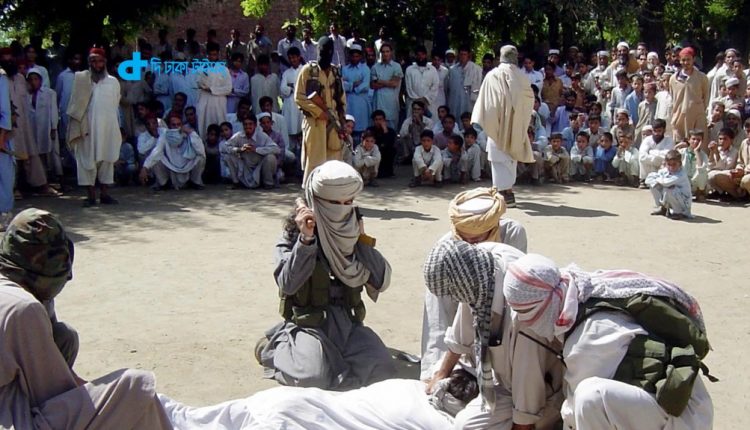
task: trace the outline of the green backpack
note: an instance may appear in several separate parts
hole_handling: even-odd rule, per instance
[[[680,416],[687,406],[700,370],[712,382],[719,381],[709,374],[709,370],[702,361],[711,349],[705,332],[684,312],[683,308],[671,299],[644,294],[637,294],[628,298],[616,299],[607,299],[593,298],[580,305],[576,321],[570,333],[587,318],[599,311],[617,311],[627,313],[649,334],[636,336],[629,346],[627,353],[618,367],[613,379],[637,386],[655,395],[658,404],[670,415]]]

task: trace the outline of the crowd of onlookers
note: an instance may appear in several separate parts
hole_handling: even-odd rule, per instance
[[[235,28],[226,44],[210,29],[203,44],[191,28],[172,45],[167,30],[160,30],[156,41],[138,40],[133,44],[119,32],[107,51],[109,73],[120,81],[121,156],[116,165],[117,183],[152,182],[155,189],[225,182],[237,188],[273,187],[301,177],[302,115],[293,94],[299,71],[303,64],[317,60],[317,43],[310,28],[304,27],[299,39],[295,25],[285,25],[286,36],[275,43],[259,23],[247,38]],[[600,181],[646,188],[648,174],[660,171],[670,150],[678,151],[696,201],[708,198],[747,199],[750,183],[746,129],[750,128],[750,91],[745,64],[734,48],[717,54],[714,62],[702,59],[708,84],[700,87],[703,119],[695,130],[674,129],[675,120],[689,104],[695,111],[694,99],[675,101],[671,82],[695,82],[680,62],[684,52],[693,48],[674,47],[654,51],[641,42],[632,48],[623,41],[611,49],[586,54],[573,45],[563,52],[550,48],[543,63],[532,53],[520,54],[519,65],[535,91],[535,107],[528,130],[536,162],[518,165],[519,181],[533,184]],[[356,32],[345,38],[333,24],[327,35],[334,43],[333,64],[339,67],[347,99],[344,159],[360,171],[367,185],[378,186],[378,179],[394,176],[395,164],[413,165],[409,186],[455,182],[481,181],[490,175],[486,152],[487,136],[471,121],[471,112],[484,76],[497,64],[494,53],[483,55],[481,65],[474,63],[475,54],[467,45],[452,49],[414,47],[408,56],[394,57],[395,49],[385,28],[370,42]],[[10,80],[14,127],[0,125],[11,139],[33,140],[45,171],[25,164],[23,156],[4,148],[6,155],[19,161],[14,190],[16,200],[27,194],[57,195],[66,189],[74,163],[66,145],[67,108],[75,72],[87,68],[84,54],[65,48],[58,33],[52,35],[52,45],[44,48],[37,36],[26,47],[17,42],[2,50],[2,66]],[[160,156],[148,157],[173,127],[195,131],[201,159],[188,182],[174,183],[168,172],[157,173]],[[223,93],[203,85],[193,59],[226,60],[227,85]],[[150,64],[158,62],[162,70],[144,68],[138,80],[126,80],[118,75],[118,66],[136,51]],[[225,118],[202,119],[198,101],[202,90],[221,97],[226,106]],[[242,156],[260,140],[268,145],[257,162],[259,172],[233,170],[231,157]],[[185,67],[165,72],[167,62],[186,62]],[[13,94],[21,84],[25,90],[22,98]],[[246,140],[231,139],[242,131]]]

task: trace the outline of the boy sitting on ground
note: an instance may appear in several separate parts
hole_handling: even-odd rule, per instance
[[[412,162],[413,170],[413,177],[408,187],[416,187],[426,183],[431,183],[437,187],[442,186],[443,160],[441,152],[438,147],[433,145],[434,133],[429,130],[425,130],[421,133],[420,140],[420,145],[415,150]]]
[[[594,159],[593,156],[593,152],[589,144],[589,137],[587,133],[582,131],[577,134],[576,139],[576,145],[571,149],[570,156],[571,171],[574,180],[579,181],[590,182]]]
[[[453,135],[448,140],[447,147],[442,151],[443,157],[443,178],[452,183],[457,183],[464,184],[468,183],[467,170],[467,157],[463,149],[463,139],[458,135]]]
[[[651,212],[651,215],[664,215],[672,219],[678,220],[692,217],[691,212],[691,206],[692,198],[690,182],[682,166],[682,158],[678,151],[672,149],[667,152],[664,158],[666,166],[661,168],[656,172],[649,173],[645,181],[650,188],[655,204],[655,210]]]
[[[464,129],[464,146],[467,163],[467,168],[470,179],[475,182],[481,181],[481,174],[483,169],[482,156],[484,152],[477,141],[478,134],[473,127]]]
[[[562,145],[562,137],[561,133],[552,133],[550,137],[549,144],[545,149],[545,160],[544,164],[548,182],[565,183],[569,182],[570,156],[568,152]]]
[[[362,177],[365,186],[377,187],[379,185],[376,180],[381,159],[381,155],[378,147],[375,143],[375,137],[373,133],[366,129],[361,136],[362,144],[358,146],[354,152],[353,159],[353,166]]]
[[[613,160],[618,150],[617,148],[613,146],[613,137],[610,132],[605,132],[599,139],[599,143],[595,149],[594,162],[594,170],[597,180],[609,182],[618,175],[618,171],[613,165]]]
[[[614,183],[619,186],[628,185],[637,188],[639,185],[639,151],[633,145],[633,139],[632,128],[620,130],[619,138],[620,144],[617,148],[616,154],[612,161],[612,166],[616,169],[619,174]]]

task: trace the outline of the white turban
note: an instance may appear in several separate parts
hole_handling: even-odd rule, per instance
[[[629,50],[629,44],[626,42],[622,41],[617,44],[617,49],[624,47],[624,48]]]

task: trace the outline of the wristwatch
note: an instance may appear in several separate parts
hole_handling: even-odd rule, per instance
[[[302,233],[300,233],[299,237],[301,242],[306,245],[310,245],[314,241],[316,237],[314,234],[310,236],[307,236]]]

